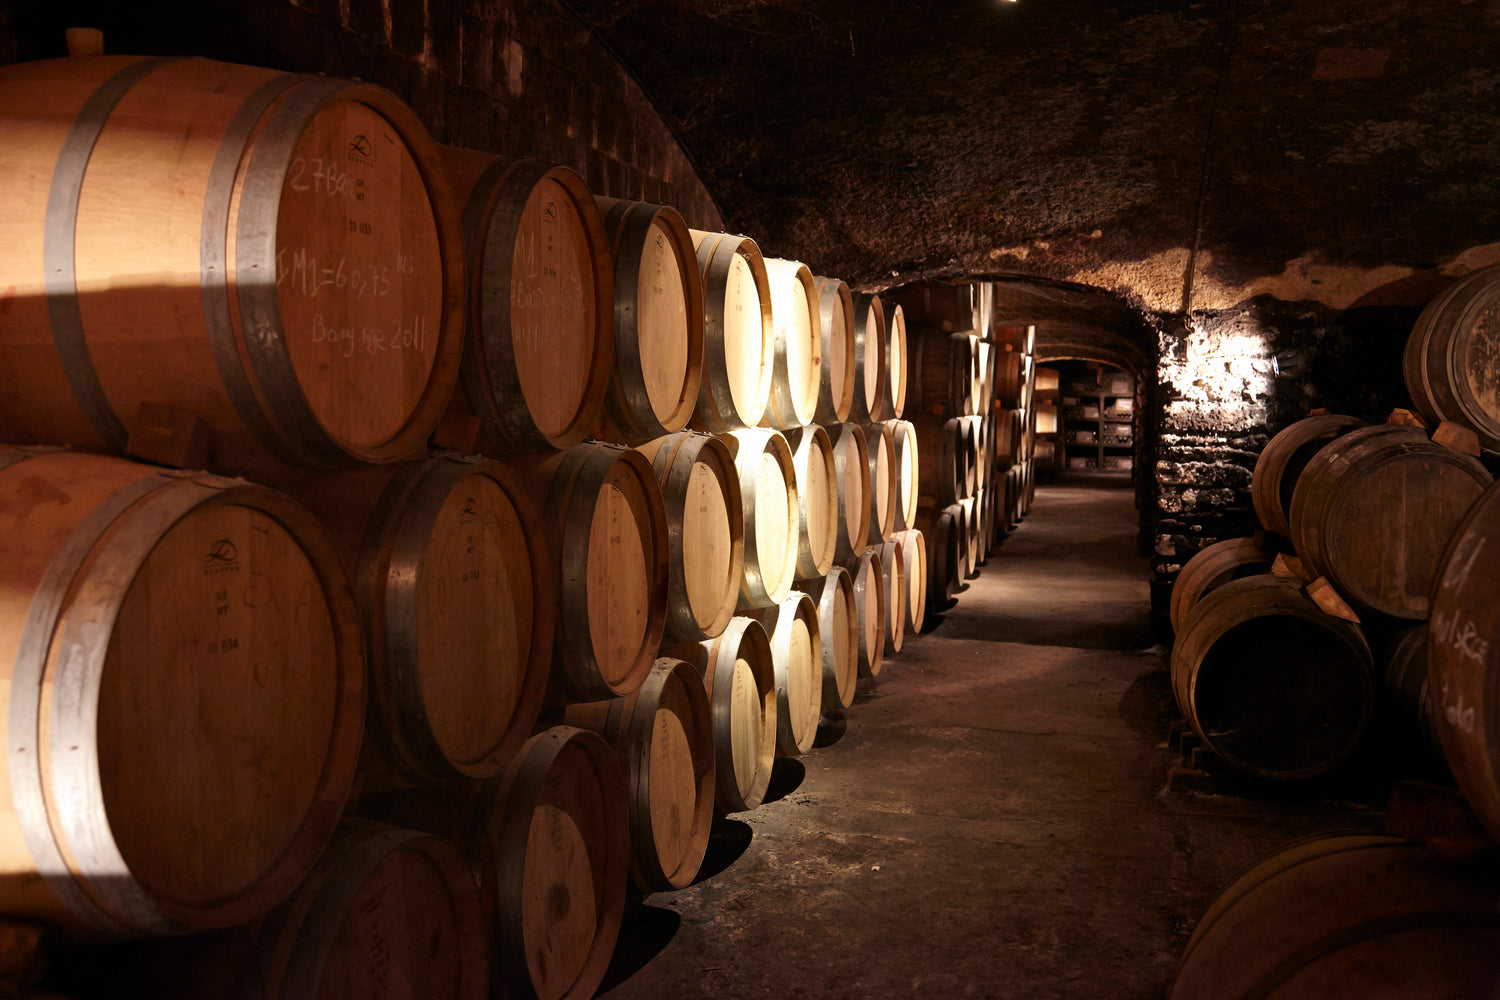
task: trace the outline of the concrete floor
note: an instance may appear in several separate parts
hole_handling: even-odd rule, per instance
[[[778,764],[771,795],[761,809],[719,820],[700,880],[685,890],[632,901],[603,995],[613,999],[804,997],[1160,998],[1169,989],[1177,959],[1197,919],[1225,883],[1248,862],[1306,831],[1374,826],[1379,815],[1316,789],[1281,802],[1250,795],[1178,790],[1179,757],[1164,739],[1170,702],[1165,651],[1150,644],[1146,560],[1136,555],[1136,513],[1126,484],[1042,487],[1030,515],[929,633],[911,638],[841,719],[827,723],[813,752]]]

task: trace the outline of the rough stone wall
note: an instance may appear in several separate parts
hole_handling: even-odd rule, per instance
[[[179,0],[155,3],[53,4],[26,0],[0,6],[0,63],[65,55],[63,29],[83,23],[106,31],[106,52],[154,55],[196,55],[287,70],[359,78],[384,86],[410,105],[439,142],[565,164],[580,173],[595,194],[671,204],[696,228],[723,229],[720,213],[693,166],[634,78],[578,19],[555,0],[240,0],[232,3],[189,5]]]
[[[1155,503],[1142,509],[1153,538],[1153,605],[1163,618],[1172,580],[1189,557],[1215,540],[1248,535],[1257,527],[1250,498],[1251,475],[1259,453],[1273,434],[1317,408],[1382,422],[1394,407],[1410,405],[1401,374],[1401,352],[1419,311],[1415,308],[1377,307],[1337,310],[1311,302],[1290,303],[1261,295],[1232,309],[1195,311],[1186,320],[1179,314],[1157,314],[1159,356],[1154,438],[1157,451],[1154,469]]]

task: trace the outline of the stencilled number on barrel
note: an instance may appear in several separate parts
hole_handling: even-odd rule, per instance
[[[239,648],[239,642],[237,637],[229,637],[223,639],[210,641],[207,645],[209,654],[212,655],[231,652]]]

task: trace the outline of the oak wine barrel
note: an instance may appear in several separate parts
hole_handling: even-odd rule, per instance
[[[901,305],[897,304],[888,312],[887,335],[887,358],[886,369],[888,388],[883,401],[884,407],[878,419],[898,419],[904,415],[908,385],[908,343],[905,318]]]
[[[899,419],[888,422],[892,427],[895,491],[895,515],[893,521],[893,530],[904,531],[913,526],[921,493],[920,468],[920,450],[915,427],[911,422]]]
[[[1455,529],[1441,560],[1433,594],[1428,652],[1429,689],[1434,693],[1433,716],[1443,752],[1462,791],[1492,837],[1500,837],[1500,747],[1496,731],[1500,713],[1495,678],[1500,672],[1500,543],[1500,487],[1490,487]]]
[[[1367,425],[1364,421],[1351,416],[1331,414],[1319,414],[1294,422],[1273,436],[1258,456],[1252,476],[1251,493],[1253,507],[1262,527],[1285,538],[1290,538],[1291,530],[1288,516],[1296,484],[1308,464],[1321,449],[1336,438],[1350,431]]]
[[[444,454],[419,462],[334,473],[277,484],[309,507],[330,530],[354,582],[369,654],[370,726],[365,745],[365,790],[378,781],[434,783],[496,775],[533,731],[547,691],[553,650],[557,585],[539,508],[522,479],[501,462]]]
[[[786,432],[787,443],[793,453],[797,487],[799,527],[795,574],[800,580],[824,576],[832,565],[837,549],[839,525],[839,503],[837,471],[833,446],[827,431],[819,425],[809,425]]]
[[[458,847],[437,837],[388,825],[353,819],[345,821],[298,892],[268,917],[257,933],[255,968],[243,977],[241,986],[263,1000],[363,1000],[378,983],[379,995],[397,1000],[482,1000],[490,996],[488,931],[477,883]],[[421,942],[421,948],[407,947],[407,942]]]
[[[769,637],[759,621],[748,617],[734,617],[719,636],[694,645],[668,648],[662,652],[696,665],[710,700],[716,776],[715,802],[725,814],[756,809],[762,802],[775,760],[778,723],[777,685]]]
[[[841,279],[815,276],[813,280],[820,319],[821,343],[821,374],[815,419],[826,425],[848,421],[853,404],[856,350],[854,305],[849,286]]]
[[[0,909],[13,916],[47,920],[90,938],[148,936],[243,923],[260,917],[296,888],[331,835],[355,777],[365,713],[365,662],[354,596],[327,533],[305,509],[274,490],[200,473],[173,473],[110,457],[44,449],[0,449],[0,577],[9,598],[0,609],[0,659],[9,675],[9,793],[0,804],[0,836],[8,878],[0,889]]]
[[[1208,545],[1193,555],[1183,567],[1174,582],[1169,604],[1169,616],[1174,631],[1181,628],[1184,616],[1204,595],[1232,579],[1268,573],[1276,555],[1275,551],[1263,545],[1260,540],[1252,537],[1227,539]]]
[[[879,544],[871,544],[858,559],[851,561],[845,566],[853,581],[859,632],[858,655],[858,674],[862,677],[877,677],[881,671],[884,653],[886,621],[886,605],[885,588]]]
[[[774,363],[769,401],[760,425],[785,431],[812,422],[816,413],[821,379],[821,326],[817,294],[812,274],[804,263],[768,257],[765,262],[770,283],[774,332]]]
[[[944,505],[973,494],[976,470],[967,445],[967,435],[960,418],[929,416],[917,413],[912,421],[917,443],[919,496],[927,496]]]
[[[458,375],[464,317],[462,236],[436,147],[415,114],[390,92],[368,84],[191,58],[98,57],[31,61],[0,68],[0,176],[7,177],[6,212],[0,218],[0,279],[6,314],[0,349],[0,441],[58,443],[238,472],[294,467],[333,468],[401,460],[420,450],[443,414]],[[157,441],[162,414],[208,429],[207,446]]]
[[[1204,596],[1185,616],[1171,655],[1171,680],[1178,707],[1206,746],[1236,768],[1264,777],[1293,780],[1326,772],[1353,751],[1370,715],[1373,691],[1371,653],[1359,628],[1351,622],[1324,613],[1295,582],[1272,576],[1253,576],[1231,581]]]
[[[652,666],[665,629],[670,553],[665,505],[655,470],[640,452],[612,444],[589,442],[524,466],[524,473],[542,510],[549,555],[557,571],[557,626],[554,643],[551,696],[560,702],[593,701],[629,693],[641,685]]]
[[[890,423],[874,423],[865,426],[867,441],[870,515],[867,539],[871,545],[883,543],[894,529],[899,496],[898,471],[895,452],[894,429]]]
[[[888,335],[886,310],[878,295],[858,294],[855,298],[855,384],[850,419],[862,423],[879,420],[887,405],[889,378],[887,374],[888,356]]]
[[[980,556],[980,539],[979,498],[975,496],[962,499],[956,503],[963,510],[962,563],[965,578],[972,578],[977,574]]]
[[[905,549],[899,538],[893,537],[880,546],[880,555],[885,605],[884,655],[889,656],[899,652],[904,644],[908,588],[905,567]]]
[[[1014,410],[1022,408],[1027,376],[1026,352],[1001,348],[995,352],[994,399],[996,407]]]
[[[779,757],[798,756],[810,749],[816,736],[822,705],[822,653],[818,609],[806,593],[794,590],[778,606],[753,612],[769,635],[776,681],[777,703],[776,751]]]
[[[1416,409],[1430,422],[1451,421],[1475,430],[1485,451],[1500,453],[1500,325],[1496,321],[1496,305],[1500,298],[1500,264],[1476,270],[1443,291],[1422,311],[1407,342],[1403,359],[1403,375]]]
[[[853,578],[843,566],[836,564],[822,580],[800,581],[796,587],[809,595],[817,609],[821,647],[822,681],[822,711],[848,708],[853,704],[858,678],[859,629],[860,625]]]
[[[705,299],[703,282],[691,235],[679,212],[669,206],[596,197],[614,258],[613,361],[605,399],[605,414],[594,434],[598,438],[636,445],[683,429],[693,415],[698,403],[704,366]]]
[[[666,515],[669,565],[665,634],[671,642],[697,642],[720,633],[734,613],[744,569],[744,518],[739,476],[729,448],[722,440],[708,435],[681,431],[637,447],[650,462],[660,484]]]
[[[667,891],[685,887],[696,877],[706,850],[712,821],[716,779],[712,709],[703,681],[695,667],[677,657],[658,658],[642,687],[621,699],[569,706],[564,714],[565,723],[601,734],[614,750],[625,782],[631,846],[630,878],[641,891]]]
[[[758,425],[765,413],[771,389],[775,343],[770,284],[764,260],[754,241],[746,237],[691,230],[704,287],[704,363],[699,397],[692,426],[715,434]]]
[[[492,925],[495,965],[491,972],[506,996],[538,1000],[581,1000],[593,996],[607,971],[623,918],[630,856],[628,808],[622,775],[610,746],[595,733],[559,725],[534,735],[498,779],[487,781],[481,790],[482,820],[469,854]]]
[[[978,377],[978,342],[970,332],[952,333],[927,329],[913,332],[911,339],[911,361],[914,372],[909,401],[914,414],[936,417],[954,417],[972,415],[976,412]]]
[[[922,632],[926,616],[928,585],[928,564],[925,537],[921,530],[914,527],[896,534],[895,538],[902,546],[903,570],[907,585],[906,598],[904,602],[905,616],[904,630],[911,635]]]
[[[1390,719],[1391,728],[1406,745],[1431,750],[1434,755],[1441,755],[1442,751],[1438,730],[1439,721],[1430,681],[1428,655],[1430,628],[1427,622],[1401,629],[1391,640],[1382,658],[1382,691]]]
[[[1248,867],[1227,886],[1198,923],[1180,963],[1169,1000],[1323,1000],[1330,997],[1489,997],[1500,974],[1500,919],[1493,904],[1498,890],[1492,871],[1432,859],[1422,844],[1383,834],[1322,834],[1298,840]]]
[[[1024,411],[1017,409],[997,409],[995,413],[995,436],[993,453],[998,467],[1007,469],[1022,462],[1026,428]]]
[[[1355,429],[1326,445],[1309,463],[1298,480],[1289,516],[1296,553],[1357,609],[1371,609],[1398,619],[1427,618],[1441,550],[1467,511],[1493,479],[1477,460],[1432,443],[1420,429],[1391,424]]]
[[[961,560],[959,530],[956,520],[959,509],[954,505],[946,508],[927,506],[920,508],[916,524],[923,537],[927,555],[926,573],[927,589],[924,607],[934,612],[945,609],[962,587],[960,568]]]
[[[850,421],[829,430],[833,438],[839,515],[836,555],[838,562],[845,563],[861,554],[868,543],[871,508],[869,497],[870,480],[867,473],[870,459],[865,432],[860,425]]]
[[[614,275],[609,240],[594,199],[582,178],[566,167],[445,146],[447,171],[463,201],[463,226],[468,268],[468,321],[461,373],[462,391],[454,396],[449,418],[461,426],[471,413],[482,439],[444,425],[438,444],[511,456],[580,444],[600,420],[614,357]]]
[[[794,577],[798,559],[800,507],[795,459],[784,435],[770,429],[737,430],[721,437],[732,452],[739,477],[744,515],[744,562],[738,606],[742,609],[775,606],[785,599]]]

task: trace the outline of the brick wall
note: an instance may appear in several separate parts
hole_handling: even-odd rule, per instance
[[[562,163],[578,171],[596,194],[674,205],[695,228],[722,230],[722,216],[685,154],[632,76],[565,7],[554,0],[256,0],[190,6],[177,0],[148,4],[110,3],[59,5],[26,0],[0,7],[0,63],[64,55],[63,28],[79,23],[105,30],[107,52],[155,55],[196,55],[287,70],[359,78],[382,85],[410,104],[439,142]]]

